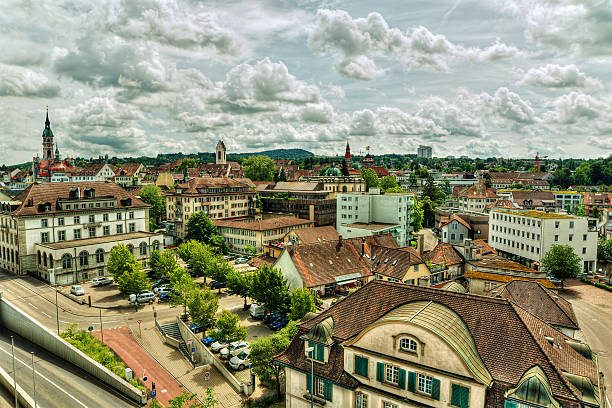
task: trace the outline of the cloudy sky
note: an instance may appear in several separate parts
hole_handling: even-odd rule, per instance
[[[433,145],[435,155],[527,157],[539,152],[554,157],[600,157],[612,153],[612,72],[612,1],[494,0],[369,0],[4,0],[0,20],[0,129],[0,163],[24,162],[39,152],[46,103],[62,155],[96,156],[102,154],[119,156],[176,152],[213,151],[217,140],[223,138],[230,151],[254,151],[273,148],[304,148],[320,154],[342,153],[348,139],[354,153],[370,145],[374,153],[415,153],[419,144]]]

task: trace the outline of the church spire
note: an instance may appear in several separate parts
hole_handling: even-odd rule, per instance
[[[49,114],[48,109],[48,105],[46,105],[46,115],[45,126],[46,128],[50,126]]]
[[[50,125],[48,110],[48,106],[47,104],[46,114],[45,127],[42,134],[43,144],[42,142],[43,148],[43,155],[42,160],[52,160],[53,158],[54,137]]]

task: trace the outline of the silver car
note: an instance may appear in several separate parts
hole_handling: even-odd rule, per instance
[[[215,341],[211,346],[211,350],[214,352],[219,352],[223,349],[228,347],[228,344],[222,343],[218,342],[220,341]]]
[[[242,341],[236,341],[231,343],[228,347],[221,349],[220,354],[220,358],[223,359],[227,359],[231,357],[231,356],[235,356],[245,349],[248,348],[248,343],[244,341],[240,340]]]
[[[245,349],[237,355],[232,357],[229,362],[230,367],[235,370],[242,370],[249,366],[251,362],[250,361],[250,349]]]

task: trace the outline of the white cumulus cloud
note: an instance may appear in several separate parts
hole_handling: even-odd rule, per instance
[[[602,83],[599,79],[593,78],[588,76],[579,70],[576,65],[572,64],[564,66],[553,64],[548,64],[541,67],[529,69],[518,84],[525,84],[537,87],[550,88],[585,87],[601,87]]]
[[[43,74],[28,68],[4,64],[0,64],[0,96],[42,97],[47,98],[57,97],[60,93],[60,87],[56,84],[52,82]]]

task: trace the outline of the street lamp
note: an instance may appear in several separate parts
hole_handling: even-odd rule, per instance
[[[311,387],[309,391],[310,391],[311,397],[311,408],[315,407],[314,406],[314,386],[315,388],[314,379],[314,347],[306,347],[307,356],[311,354],[309,353],[313,353],[311,356],[311,366],[312,364],[311,371]]]

